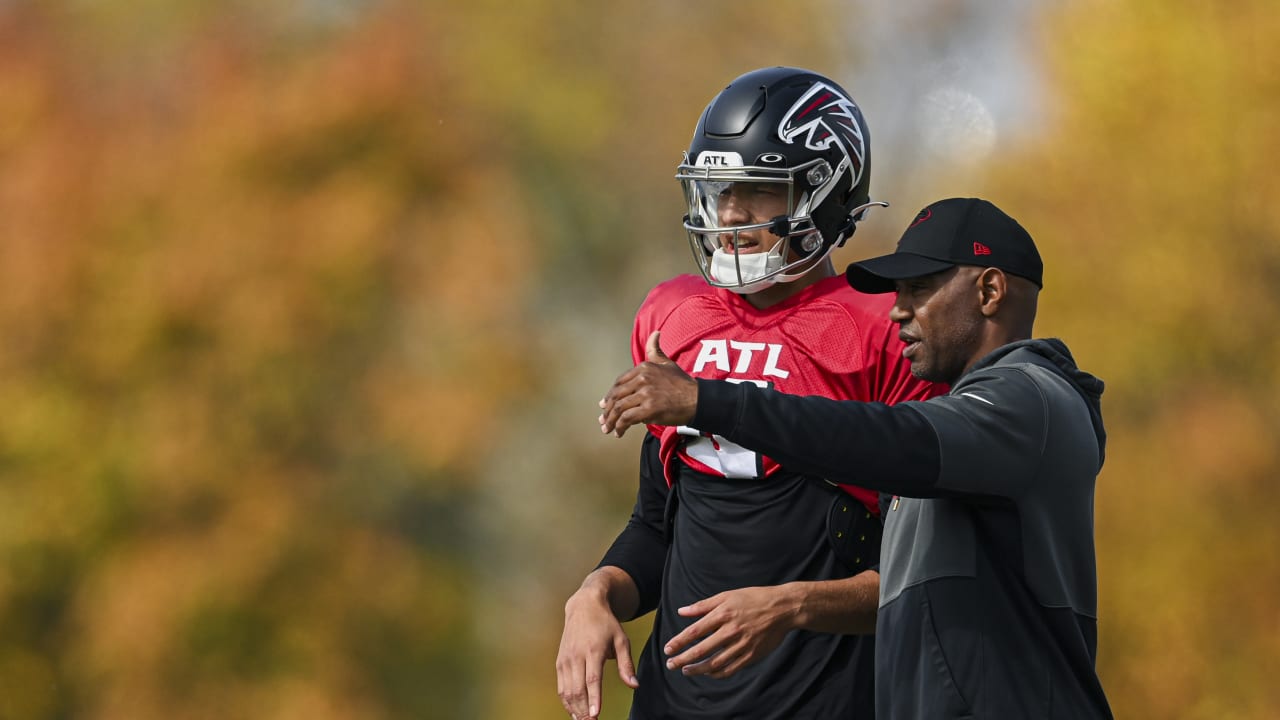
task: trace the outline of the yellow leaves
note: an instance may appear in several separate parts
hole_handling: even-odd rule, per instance
[[[1104,355],[1125,357],[1123,375],[1109,377],[1122,387],[1184,378],[1188,368],[1235,362],[1224,357],[1238,338],[1240,325],[1226,318],[1231,307],[1250,307],[1247,323],[1265,326],[1278,321],[1271,277],[1277,264],[1272,239],[1280,235],[1280,219],[1265,198],[1277,181],[1258,159],[1268,157],[1277,137],[1257,120],[1274,114],[1280,92],[1266,92],[1258,73],[1253,34],[1208,5],[1179,9],[1160,3],[1096,3],[1070,11],[1054,26],[1064,28],[1049,45],[1062,95],[1070,100],[1050,136],[1027,164],[1047,168],[1036,185],[1007,182],[1001,192],[1029,202],[1030,216],[1049,220],[1036,232],[1048,252],[1046,317],[1074,337],[1095,338]],[[1243,13],[1261,12],[1258,4],[1245,4]],[[1104,36],[1088,29],[1108,27]]]
[[[1109,383],[1103,401],[1110,439],[1096,504],[1102,610],[1099,664],[1118,716],[1265,717],[1276,697],[1261,659],[1275,656],[1275,612],[1279,537],[1272,526],[1279,497],[1272,482],[1280,463],[1276,409],[1280,400],[1280,339],[1271,329],[1280,324],[1280,215],[1273,200],[1278,182],[1271,166],[1280,138],[1275,129],[1280,87],[1270,70],[1280,59],[1280,46],[1269,39],[1278,25],[1273,5],[1265,2],[1172,4],[1152,2],[1084,2],[1058,7],[1044,33],[1059,97],[1053,132],[1019,164],[1042,169],[1031,184],[1019,168],[1006,168],[995,192],[1042,225],[1034,229],[1048,268],[1038,331],[1065,337],[1082,363]]]
[[[1255,397],[1210,376],[1199,387],[1188,387],[1161,403],[1149,424],[1112,424],[1108,463],[1098,483],[1097,512],[1102,619],[1099,663],[1118,716],[1139,711],[1157,716],[1216,717],[1265,717],[1273,702],[1269,672],[1259,658],[1276,657],[1279,636],[1265,628],[1276,623],[1275,598],[1280,595],[1280,577],[1268,570],[1280,563],[1280,533],[1272,519],[1278,495],[1273,480],[1278,458],[1273,429],[1274,397]],[[1232,693],[1217,692],[1222,682],[1230,682]],[[1225,629],[1209,618],[1230,618]]]
[[[60,689],[56,673],[49,658],[20,647],[0,647],[0,696],[4,697],[4,712],[13,716],[35,718],[52,716],[57,706],[56,697]]]

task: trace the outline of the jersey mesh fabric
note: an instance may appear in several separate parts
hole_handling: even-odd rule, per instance
[[[895,327],[887,318],[892,299],[890,295],[866,295],[852,290],[842,276],[825,279],[768,308],[758,309],[729,291],[709,287],[698,276],[682,275],[656,287],[638,311],[633,336],[633,361],[643,362],[647,340],[653,330],[661,330],[662,350],[693,377],[758,383],[789,394],[876,401],[890,404],[929,397],[938,388],[911,377]],[[650,426],[649,430],[662,439],[662,458],[667,465],[676,457],[694,469],[714,475],[730,474],[705,458],[710,454],[723,455],[724,441],[714,438],[695,439],[672,427]],[[876,515],[879,511],[876,493],[845,485],[845,489]],[[778,464],[764,456],[757,463],[763,476],[777,472]]]

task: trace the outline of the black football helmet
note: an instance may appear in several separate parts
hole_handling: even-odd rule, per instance
[[[860,110],[845,90],[828,78],[807,70],[785,66],[754,70],[735,79],[711,101],[702,114],[676,176],[683,186],[688,209],[684,222],[693,253],[708,284],[742,293],[756,292],[775,283],[796,280],[817,265],[852,235],[855,224],[870,205],[886,205],[869,201],[870,167],[869,131]],[[786,196],[786,212],[751,225],[721,225],[721,202],[738,183],[767,183]],[[760,253],[739,253],[738,232],[765,229],[782,239],[767,259]],[[727,250],[720,238],[734,239]]]

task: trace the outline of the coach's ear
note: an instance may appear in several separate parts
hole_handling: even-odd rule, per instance
[[[1004,271],[998,268],[987,267],[978,275],[977,284],[980,295],[980,310],[984,317],[993,317],[997,312],[1008,291],[1008,279]]]

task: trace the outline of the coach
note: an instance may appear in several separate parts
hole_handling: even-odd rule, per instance
[[[662,354],[655,335],[650,337],[648,360],[619,377],[602,402],[601,430],[620,435],[634,424],[686,425],[723,437],[799,470],[896,495],[887,513],[881,560],[881,588],[877,621],[876,694],[877,718],[1111,718],[1111,712],[1095,669],[1097,637],[1093,503],[1096,477],[1103,463],[1105,435],[1100,412],[1101,380],[1078,369],[1066,345],[1057,339],[1031,339],[1043,264],[1030,235],[1013,219],[985,200],[955,197],[926,206],[902,236],[895,253],[850,265],[847,279],[858,291],[897,294],[889,317],[898,325],[913,375],[953,386],[947,396],[892,405],[785,395],[756,385],[692,379]]]

